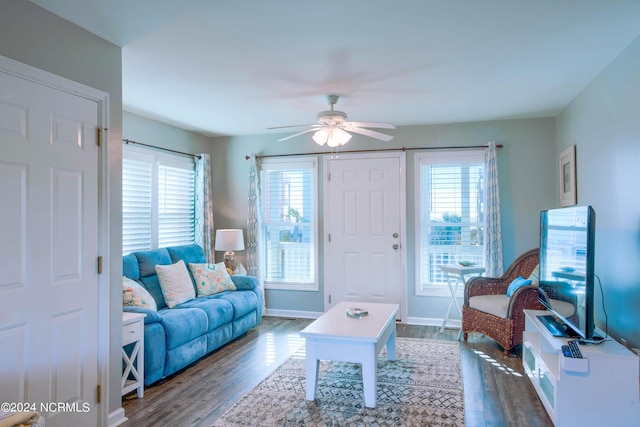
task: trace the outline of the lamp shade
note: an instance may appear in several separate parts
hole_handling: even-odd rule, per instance
[[[217,251],[229,251],[244,250],[245,248],[244,244],[243,231],[242,229],[217,229],[216,232],[215,241],[215,245],[214,249]]]

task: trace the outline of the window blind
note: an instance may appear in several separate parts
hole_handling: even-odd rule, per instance
[[[434,286],[446,285],[446,280],[440,269],[441,265],[456,264],[462,261],[472,262],[480,266],[483,264],[484,242],[484,163],[483,152],[442,152],[440,153],[421,153],[416,156],[419,175],[418,205],[419,209],[418,239],[419,245],[417,266],[419,279],[417,285],[421,291]]]
[[[135,251],[151,249],[152,245],[152,165],[150,159],[138,160],[131,158],[123,158],[122,185],[122,240],[123,254],[127,254]]]
[[[272,163],[264,162],[262,166],[261,187],[263,215],[263,230],[265,283],[274,287],[309,286],[316,287],[316,229],[316,205],[315,162]]]
[[[123,254],[160,247],[195,243],[195,172],[193,159],[171,154],[162,153],[136,147],[123,146],[123,207]]]

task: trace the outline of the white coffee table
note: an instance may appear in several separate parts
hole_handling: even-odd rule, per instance
[[[376,406],[376,392],[377,356],[386,344],[388,360],[395,361],[395,318],[399,308],[398,304],[364,303],[343,302],[339,303],[300,332],[300,335],[306,339],[306,400],[314,400],[316,395],[319,365],[319,360],[330,360],[357,363],[362,364],[362,371],[365,406],[372,408]],[[351,318],[346,315],[346,310],[351,307],[367,308],[369,315],[359,318]]]

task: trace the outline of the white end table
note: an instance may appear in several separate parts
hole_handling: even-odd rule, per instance
[[[314,400],[316,395],[319,364],[320,359],[358,363],[362,365],[363,386],[365,406],[372,408],[376,406],[377,356],[386,344],[388,360],[395,361],[395,345],[396,339],[395,318],[399,308],[398,304],[340,302],[301,331],[300,335],[306,339],[306,400]],[[351,307],[367,308],[369,315],[359,318],[351,318],[346,315],[346,310]]]
[[[122,317],[122,356],[125,366],[122,377],[122,394],[123,396],[136,388],[139,399],[143,397],[144,389],[144,319],[147,315],[142,313],[123,312]],[[129,355],[125,350],[125,346],[135,343]],[[128,379],[131,374],[134,379]]]
[[[464,286],[469,278],[464,276],[477,275],[481,276],[485,271],[484,267],[453,265],[442,265],[440,270],[444,273],[451,294],[451,298],[442,325],[440,329],[440,333],[444,332],[445,326],[450,316],[452,307],[455,306],[459,314],[460,318],[462,318],[462,314],[460,306],[457,299],[457,292],[458,288],[461,284]],[[457,338],[459,341],[462,332],[462,328]]]

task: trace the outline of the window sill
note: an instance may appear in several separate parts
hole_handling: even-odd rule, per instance
[[[300,291],[318,291],[319,287],[317,283],[297,283],[275,282],[265,282],[264,285],[265,289],[270,290],[277,290]]]
[[[447,286],[439,286],[437,287],[429,287],[421,289],[416,289],[416,296],[435,297],[442,297],[451,298],[451,293]],[[464,298],[464,289],[461,285],[456,292],[456,298]]]

